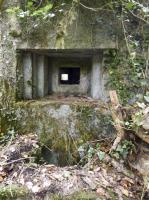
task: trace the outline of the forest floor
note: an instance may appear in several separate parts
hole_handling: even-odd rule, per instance
[[[40,147],[37,136],[33,134],[28,134],[30,135],[17,136],[0,149],[0,200],[15,199],[28,199],[62,200],[103,200],[109,199],[116,200],[114,199],[123,200],[134,200],[149,199],[148,193],[145,188],[145,181],[138,171],[130,169],[130,167],[126,166],[123,160],[118,161],[111,157],[106,153],[103,161],[97,161],[95,158],[83,166],[78,165],[61,167],[46,163],[37,164],[35,157]]]

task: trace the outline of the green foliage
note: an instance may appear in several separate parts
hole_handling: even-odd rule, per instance
[[[116,90],[117,91],[120,98],[122,102],[126,103],[127,101],[130,97],[129,88],[129,83],[128,85],[129,80],[125,78],[127,77],[126,76],[128,71],[126,68],[125,61],[121,60],[123,59],[123,56],[117,54],[119,53],[115,51],[110,51],[105,54],[105,55],[107,58],[106,62],[106,66],[108,71],[109,76],[109,80],[107,84],[108,88],[111,88]],[[124,66],[125,64],[125,68]]]
[[[48,15],[51,9],[52,9],[53,5],[50,3],[42,7],[36,8],[33,6],[33,2],[29,1],[28,2],[26,8],[25,12],[23,9],[22,9],[18,7],[12,7],[7,9],[7,12],[11,14],[16,14],[20,19],[28,17],[43,17],[47,15],[47,13]]]
[[[97,198],[97,197],[96,193],[92,192],[89,192],[82,191],[75,193],[69,196],[62,197],[61,195],[54,195],[52,198],[52,200],[96,200]]]
[[[111,156],[117,159],[121,159],[119,158],[126,159],[128,155],[128,154],[132,152],[135,148],[134,143],[133,145],[132,141],[124,140],[125,141],[121,141],[123,142],[117,146],[119,147],[115,148],[117,149],[111,152]]]
[[[139,56],[138,56],[132,60],[132,58],[127,56],[124,56],[124,54],[116,51],[115,50],[111,50],[111,51],[104,53],[107,58],[105,65],[107,69],[109,76],[109,80],[107,84],[108,88],[111,88],[117,91],[120,99],[123,104],[125,104],[129,102],[129,100],[135,97],[137,100],[137,96],[141,94],[145,94],[149,85],[148,79],[144,76],[145,72],[146,64],[145,66],[146,61],[143,57]]]
[[[108,84],[109,88],[115,89],[118,93],[122,103],[135,102],[140,94],[144,95],[149,87],[148,75],[148,63],[149,57],[144,55],[147,54],[148,56],[148,49],[149,43],[148,32],[143,28],[149,24],[148,18],[149,20],[149,10],[147,4],[141,2],[130,0],[126,0],[124,1],[116,1],[114,4],[111,0],[112,7],[111,7],[116,14],[122,26],[121,34],[123,34],[123,38],[121,38],[120,47],[121,47],[119,51],[110,50],[107,54],[108,59],[106,64],[110,77],[109,83]]]
[[[140,127],[142,125],[143,115],[143,110],[139,111],[135,113],[133,122],[133,126],[138,127]]]
[[[11,186],[0,187],[0,199],[3,200],[14,200],[20,198],[24,198],[28,193],[28,191],[24,188],[13,185],[9,185]]]
[[[110,196],[111,200],[117,200],[118,198],[118,196],[113,189],[114,188],[109,188],[111,187],[107,188],[107,190]]]
[[[33,4],[34,1],[30,0],[27,2],[27,7],[26,5],[27,11],[28,11],[30,16],[32,17],[36,16],[34,17],[39,16],[44,16],[48,14],[52,8],[53,6],[53,4],[48,2],[46,5],[42,6],[38,6],[38,8],[34,6],[34,2]]]
[[[17,133],[13,130],[15,129],[10,129],[12,130],[8,130],[8,131],[4,133],[0,133],[0,145],[2,145],[3,143],[3,145],[7,143],[9,141],[14,139],[16,134]]]
[[[73,2],[78,2],[76,1],[67,0],[61,1],[53,1],[49,0],[45,1],[44,0],[40,1],[34,0],[28,0],[21,6],[23,7],[11,7],[6,10],[8,13],[13,14],[13,13],[17,15],[17,17],[21,19],[25,19],[30,18],[30,19],[34,18],[39,18],[45,20],[45,19],[55,17],[53,16],[58,15],[61,13],[65,13],[65,7],[67,7],[67,4],[71,4]]]
[[[105,156],[105,152],[104,152],[100,150],[98,150],[97,153],[98,157],[100,161],[104,160]]]
[[[80,164],[84,164],[83,165],[91,160],[95,157],[96,157],[100,160],[98,161],[103,161],[105,157],[105,152],[102,151],[101,148],[100,144],[98,142],[96,145],[92,145],[88,143],[85,143],[81,145],[78,149],[79,154],[81,159],[80,162]]]
[[[149,93],[148,91],[144,97],[144,99],[148,104],[149,102]]]
[[[22,10],[21,11],[20,7],[11,7],[7,9],[6,12],[12,14],[16,13],[17,14],[21,12]]]
[[[126,9],[131,10],[135,7],[134,2],[127,2],[125,5]]]

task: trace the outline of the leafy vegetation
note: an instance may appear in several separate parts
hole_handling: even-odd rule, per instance
[[[135,150],[135,147],[133,143],[131,142],[133,141],[123,140],[125,141],[121,141],[123,142],[117,146],[119,147],[115,148],[117,149],[111,152],[111,156],[117,159],[121,159],[119,158],[123,159],[126,159],[128,155],[129,154],[133,153],[131,152]]]
[[[79,154],[81,159],[79,163],[82,165],[83,165],[89,162],[96,157],[99,162],[103,161],[105,157],[105,155],[106,155],[104,151],[102,151],[101,146],[98,142],[95,144],[94,145],[88,142],[89,143],[85,143],[81,145],[78,149]]]
[[[40,18],[40,20],[44,20],[52,18],[61,13],[65,13],[68,6],[69,5],[73,5],[73,3],[77,3],[77,1],[73,0],[74,1],[69,0],[59,1],[54,1],[50,0],[46,1],[42,0],[43,1],[28,0],[23,3],[22,3],[21,7],[11,7],[7,9],[7,12],[10,13],[14,13],[16,14],[18,18],[22,19],[33,18]]]
[[[5,187],[0,187],[0,199],[5,200],[9,200],[7,199],[12,200],[14,200],[20,198],[26,199],[25,198],[25,197],[28,193],[28,191],[24,188],[13,185]]]

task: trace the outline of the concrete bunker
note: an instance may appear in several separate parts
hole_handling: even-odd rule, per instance
[[[108,138],[115,136],[114,130],[111,121],[111,117],[109,112],[106,107],[104,102],[98,100],[104,100],[105,102],[107,96],[105,86],[106,78],[104,68],[104,50],[93,48],[95,49],[25,49],[17,50],[17,92],[18,102],[16,103],[17,111],[17,126],[18,130],[25,134],[31,132],[36,133],[39,137],[40,142],[50,149],[50,151],[43,147],[41,153],[43,157],[47,162],[63,166],[67,164],[75,164],[79,159],[78,149],[80,145],[90,140]],[[18,101],[22,99],[26,101]]]
[[[17,96],[21,99],[28,100],[41,98],[45,97],[49,95],[63,95],[70,96],[68,95],[81,96],[79,95],[91,97],[94,99],[101,99],[105,98],[103,94],[105,89],[103,85],[102,71],[103,59],[103,54],[102,50],[98,49],[81,49],[75,50],[71,49],[57,50],[30,50],[32,49],[26,50],[18,50],[18,58],[17,71],[18,87]]]

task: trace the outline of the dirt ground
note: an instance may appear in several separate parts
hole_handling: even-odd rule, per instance
[[[116,161],[107,154],[102,162],[96,160],[96,162],[91,161],[83,166],[78,165],[61,167],[44,162],[40,164],[36,162],[36,155],[40,148],[37,135],[30,134],[23,136],[18,136],[10,141],[6,145],[1,148],[0,155],[0,199],[16,199],[20,198],[31,199],[72,199],[85,200],[89,199],[94,200],[105,199],[116,199],[121,200],[125,199],[134,200],[149,199],[148,194],[145,188],[144,181],[141,175],[136,171],[131,170],[130,168],[126,167],[123,161]]]

